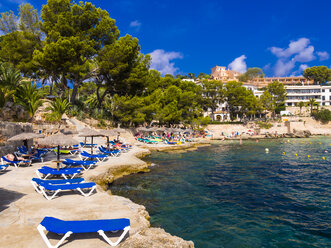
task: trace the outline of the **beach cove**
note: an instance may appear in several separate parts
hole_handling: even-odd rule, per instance
[[[131,227],[129,237],[120,243],[117,247],[194,247],[193,242],[184,240],[166,233],[163,229],[150,227],[150,217],[144,206],[136,204],[127,198],[111,194],[110,191],[106,191],[108,184],[121,177],[134,173],[149,171],[150,164],[138,158],[150,154],[149,149],[136,147],[116,158],[110,158],[92,170],[84,173],[83,176],[86,181],[93,181],[98,184],[97,192],[88,197],[83,197],[77,194],[62,194],[58,197],[50,201],[48,201],[35,192],[31,184],[31,180],[35,176],[35,170],[40,167],[42,163],[35,163],[32,167],[12,168],[2,173],[0,184],[2,199],[7,199],[1,207],[0,217],[1,221],[0,225],[0,229],[3,233],[0,239],[1,247],[44,247],[45,245],[36,228],[42,219],[46,216],[55,216],[58,218],[67,220],[98,219],[129,218],[131,222]],[[90,234],[87,239],[85,235],[74,235],[65,243],[65,247],[110,247],[96,234]],[[171,149],[194,149],[198,144],[185,144],[177,147],[160,145],[156,148],[165,150],[167,146]],[[49,237],[52,243],[56,243],[60,237],[52,233]],[[50,162],[45,162],[42,165],[55,166]],[[97,138],[96,142],[103,142],[102,138]]]

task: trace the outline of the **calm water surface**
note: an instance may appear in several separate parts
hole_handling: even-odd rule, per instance
[[[146,207],[151,217],[151,226],[160,226],[170,233],[195,242],[195,247],[327,247],[331,246],[331,138],[303,139],[292,140],[262,141],[258,143],[251,141],[244,141],[241,147],[237,141],[211,145],[211,147],[201,147],[196,151],[184,153],[154,153],[146,159],[155,164],[149,173],[128,176],[115,182],[110,187],[114,194],[123,195]],[[270,151],[267,155],[265,152],[266,146]],[[326,149],[330,153],[323,153]]]

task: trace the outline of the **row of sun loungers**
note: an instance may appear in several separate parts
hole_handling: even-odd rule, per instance
[[[121,151],[108,151],[103,147],[99,147],[100,154],[91,154],[84,151],[80,154],[81,160],[77,160],[67,159],[61,163],[66,166],[66,168],[56,169],[45,166],[42,167],[36,171],[39,178],[33,178],[31,182],[36,191],[48,200],[52,200],[61,192],[70,190],[78,192],[84,196],[87,197],[96,191],[96,184],[93,182],[85,182],[83,178],[76,178],[83,172],[97,166],[97,162],[102,162],[109,156],[118,156]],[[58,248],[71,234],[84,233],[91,233],[96,232],[111,246],[116,246],[122,241],[130,229],[130,220],[125,218],[119,219],[92,220],[74,221],[65,221],[52,217],[45,217],[37,228],[41,236],[48,248]],[[63,236],[55,246],[51,244],[45,233],[47,231],[52,232]],[[109,231],[114,232],[122,232],[117,241],[113,242],[104,233]],[[65,179],[51,179],[49,178],[60,176]],[[81,168],[71,168],[77,166]]]
[[[44,166],[36,170],[37,178],[32,178],[31,182],[36,192],[44,196],[47,200],[51,200],[57,197],[61,192],[68,191],[74,191],[78,192],[85,197],[92,195],[96,190],[96,184],[93,182],[85,182],[84,179],[79,177],[83,172],[88,170],[97,166],[98,162],[102,162],[109,157],[118,157],[123,152],[127,152],[130,147],[124,146],[117,149],[107,150],[105,147],[102,146],[98,147],[99,154],[91,154],[85,151],[81,152],[79,156],[81,160],[66,159],[61,163],[67,167],[58,169]],[[71,234],[84,233],[90,233],[97,232],[109,245],[114,246],[118,245],[126,235],[130,228],[130,220],[125,218],[119,219],[90,220],[76,221],[66,221],[51,217],[45,217],[37,228],[41,236],[48,248],[58,248]],[[10,165],[17,167],[21,165],[31,165],[32,159],[39,159],[43,162],[43,157],[49,150],[39,151],[30,160],[16,161],[12,161],[6,158],[5,156],[1,158],[2,163],[0,166],[0,170],[5,170]],[[45,233],[46,230],[63,236],[56,245],[52,245]],[[122,232],[116,242],[112,242],[104,233],[109,231],[114,232]],[[19,147],[18,153],[22,155],[29,155],[25,147]],[[65,154],[75,154],[72,152],[65,152],[65,149],[59,151]],[[92,144],[83,144],[80,147],[91,147]],[[73,149],[69,151],[80,151],[77,149]]]

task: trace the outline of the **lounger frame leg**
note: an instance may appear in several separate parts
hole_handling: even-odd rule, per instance
[[[37,229],[39,232],[42,238],[46,244],[48,248],[57,248],[73,233],[70,231],[68,231],[55,246],[51,245],[51,244],[45,233],[45,231],[47,231],[45,227],[39,224],[37,228]]]
[[[37,183],[33,181],[31,181],[31,183],[35,189],[39,194],[42,194],[42,192],[39,188]]]
[[[122,240],[130,229],[130,226],[128,226],[123,229],[123,232],[116,242],[112,242],[105,234],[103,230],[99,230],[98,233],[101,237],[102,236],[109,245],[114,246],[118,245]]]
[[[41,172],[40,174],[38,170],[36,170],[36,173],[40,180],[41,179],[45,179],[51,174],[48,174],[43,178],[41,174]]]
[[[54,194],[50,196],[48,196],[46,192],[44,187],[42,186],[40,186],[40,190],[41,192],[47,200],[51,200],[62,190],[60,189],[56,190]]]
[[[76,189],[84,196],[87,197],[91,195],[92,193],[96,188],[96,185],[95,187],[94,185],[88,193],[85,193],[79,188]]]

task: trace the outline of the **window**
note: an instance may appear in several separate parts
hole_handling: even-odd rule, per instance
[[[330,102],[331,100],[331,95],[329,98]]]
[[[322,92],[325,92],[325,89],[322,89]]]
[[[325,100],[325,96],[322,96],[322,100]]]
[[[322,105],[325,106],[325,102],[323,102]]]
[[[292,106],[292,103],[288,103],[288,106]]]

